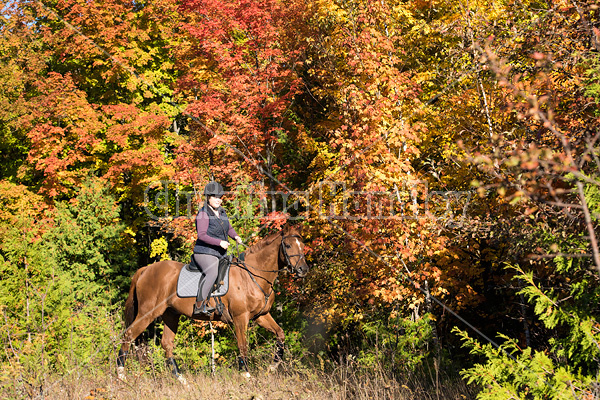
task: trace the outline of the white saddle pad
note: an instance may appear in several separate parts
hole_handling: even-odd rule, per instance
[[[190,270],[188,263],[182,267],[178,278],[177,289],[177,295],[182,298],[195,297],[197,296],[199,282],[204,275],[201,271],[195,270]],[[224,276],[223,282],[217,282],[218,287],[215,291],[211,293],[210,297],[219,297],[224,295],[228,292],[229,280],[229,266]]]

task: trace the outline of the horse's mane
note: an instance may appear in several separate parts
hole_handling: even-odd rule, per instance
[[[261,250],[270,244],[277,239],[277,237],[282,235],[282,231],[277,231],[267,236],[248,248],[246,251],[246,254],[249,255],[257,252]]]

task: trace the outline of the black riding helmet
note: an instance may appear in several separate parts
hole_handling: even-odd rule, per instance
[[[204,195],[207,196],[211,196],[222,197],[224,193],[224,189],[223,188],[219,183],[214,181],[210,181],[205,187],[204,191]]]

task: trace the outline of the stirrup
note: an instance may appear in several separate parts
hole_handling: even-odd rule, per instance
[[[208,304],[208,300],[204,300],[199,306],[195,302],[194,307],[192,315],[207,316],[211,316],[214,311],[215,311],[215,307],[209,307]]]

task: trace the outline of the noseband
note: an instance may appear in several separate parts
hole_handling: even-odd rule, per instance
[[[296,269],[298,265],[305,257],[303,253],[289,255],[286,248],[285,239],[290,238],[296,238],[302,241],[302,237],[294,234],[295,235],[290,235],[282,237],[281,245],[281,249],[284,255],[287,267],[289,272],[297,273]],[[291,259],[298,256],[298,260],[293,264]]]

